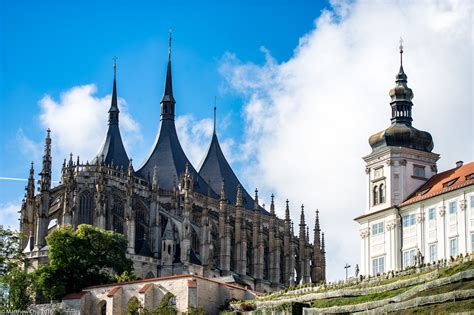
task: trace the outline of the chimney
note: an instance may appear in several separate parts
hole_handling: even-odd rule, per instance
[[[462,166],[463,166],[463,161],[457,161],[456,164],[456,168],[458,168]]]

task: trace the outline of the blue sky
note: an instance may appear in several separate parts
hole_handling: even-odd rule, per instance
[[[27,174],[31,156],[25,156],[18,146],[18,133],[20,129],[32,141],[41,142],[45,131],[38,120],[40,109],[38,102],[46,93],[57,99],[60,93],[74,86],[96,83],[99,95],[110,94],[112,75],[112,56],[118,56],[118,95],[128,101],[130,115],[140,124],[144,140],[139,148],[131,148],[131,155],[136,159],[143,159],[154,138],[159,120],[159,104],[162,94],[166,63],[169,27],[173,28],[173,69],[174,89],[177,102],[177,115],[191,113],[197,118],[211,117],[213,98],[217,95],[219,115],[230,115],[231,128],[226,129],[230,136],[238,138],[242,130],[241,108],[243,102],[236,94],[223,89],[223,78],[218,72],[219,63],[226,51],[234,53],[244,60],[262,63],[265,59],[259,48],[265,45],[278,60],[289,59],[300,37],[312,27],[314,20],[326,3],[315,1],[302,1],[296,5],[288,1],[188,1],[154,1],[133,4],[129,1],[86,1],[74,2],[52,1],[32,2],[16,1],[10,2],[2,1],[0,51],[0,101],[1,133],[0,176],[24,178]],[[0,203],[20,200],[23,195],[22,182],[0,181]],[[61,163],[63,156],[54,156],[54,162]]]
[[[322,230],[326,231],[329,279],[344,278],[344,263],[356,264],[359,258],[358,226],[352,219],[366,211],[365,167],[362,158],[371,152],[367,139],[390,124],[389,92],[399,67],[398,41],[401,36],[405,41],[404,66],[409,86],[414,92],[413,123],[416,128],[430,132],[435,142],[434,151],[442,156],[437,165],[440,171],[453,168],[457,160],[474,161],[473,128],[473,49],[472,23],[473,9],[471,1],[348,0],[318,1],[274,1],[151,1],[132,4],[128,1],[41,1],[0,1],[0,177],[26,178],[31,160],[35,161],[35,174],[39,173],[46,127],[52,128],[54,179],[58,180],[60,163],[70,152],[91,161],[105,136],[113,73],[112,58],[118,56],[117,84],[121,114],[121,129],[128,153],[138,168],[151,148],[159,123],[159,102],[162,97],[167,56],[168,28],[173,27],[173,82],[176,101],[178,136],[187,155],[197,168],[211,139],[213,99],[217,96],[219,138],[225,154],[247,190],[259,189],[259,201],[268,204],[271,193],[275,194],[277,216],[284,216],[284,199],[289,198],[292,219],[298,224],[300,205],[305,204],[307,224],[313,229],[315,209],[320,209]],[[16,221],[26,182],[0,179],[0,224],[9,225]]]

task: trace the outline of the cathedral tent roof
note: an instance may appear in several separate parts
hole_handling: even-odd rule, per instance
[[[120,132],[119,127],[119,111],[117,99],[116,80],[116,66],[114,63],[114,76],[112,97],[111,102],[111,106],[109,110],[109,125],[105,140],[96,157],[96,161],[101,161],[102,158],[105,164],[110,164],[113,162],[113,164],[126,169],[129,163],[129,159],[126,152],[122,141]]]
[[[220,146],[216,133],[214,131],[212,138],[211,143],[206,156],[201,165],[199,173],[210,185],[214,191],[220,191],[222,181],[223,179],[225,184],[224,188],[226,197],[230,203],[235,204],[237,196],[237,188],[240,184],[242,191],[243,206],[248,209],[253,209],[254,205],[254,201],[247,191],[243,187],[227,161]]]
[[[178,183],[181,175],[185,173],[186,164],[189,164],[189,171],[194,179],[194,190],[205,195],[208,193],[208,185],[191,164],[185,154],[179,142],[174,121],[175,117],[175,100],[173,96],[172,86],[171,65],[171,60],[169,54],[164,95],[161,104],[160,128],[151,152],[148,157],[137,172],[137,174],[145,179],[152,178],[155,165],[157,172],[156,174],[159,187],[166,190],[172,190]],[[217,197],[216,193],[211,190],[211,197]]]

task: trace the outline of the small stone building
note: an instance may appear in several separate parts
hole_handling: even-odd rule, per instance
[[[150,311],[154,310],[168,292],[174,295],[172,301],[178,313],[186,312],[189,306],[203,309],[208,314],[218,314],[219,308],[231,299],[246,300],[255,298],[255,292],[239,286],[222,282],[209,278],[188,274],[179,275],[120,283],[95,286],[86,288],[81,292],[64,296],[63,302],[68,309],[80,310],[81,314],[115,315],[120,314],[132,303],[138,301],[140,305]]]

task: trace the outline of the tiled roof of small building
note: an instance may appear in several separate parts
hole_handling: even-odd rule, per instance
[[[433,176],[410,196],[407,200],[400,204],[400,206],[404,206],[423,200],[440,195],[441,194],[474,184],[474,162],[470,162],[462,166],[451,169]]]

